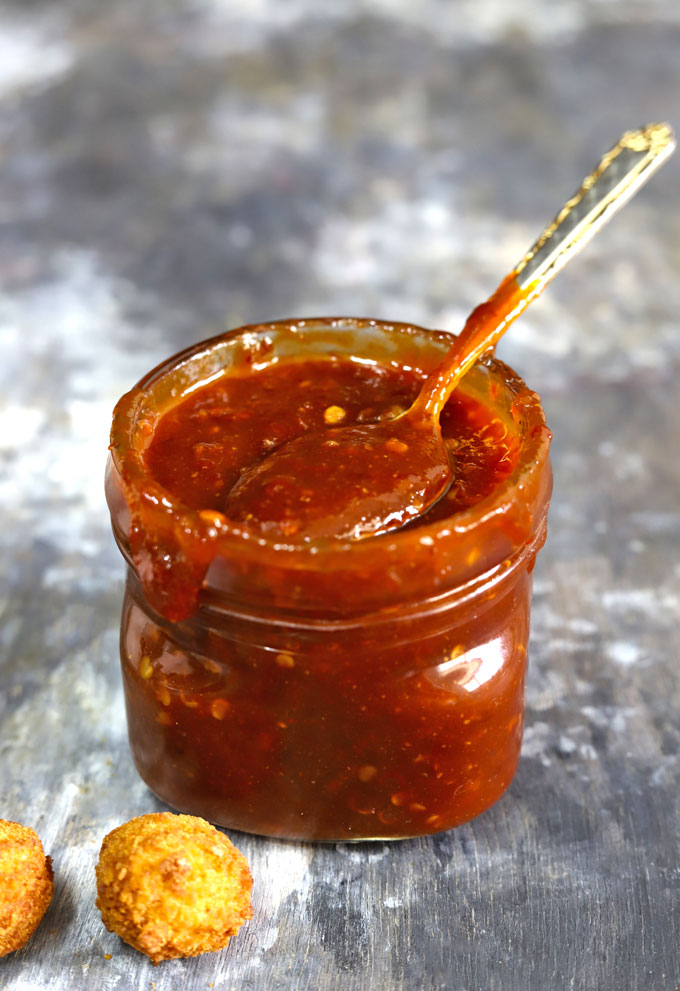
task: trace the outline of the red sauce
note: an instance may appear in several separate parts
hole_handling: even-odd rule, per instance
[[[129,562],[121,650],[131,746],[136,765],[148,786],[173,807],[230,827],[268,835],[328,840],[415,836],[450,828],[484,811],[508,788],[519,758],[532,564],[544,538],[550,479],[547,432],[537,398],[504,366],[493,364],[476,392],[459,388],[448,403],[440,420],[454,466],[454,480],[446,496],[424,517],[395,534],[319,547],[288,546],[230,528],[222,514],[239,472],[304,431],[319,431],[342,415],[344,425],[385,419],[411,404],[428,369],[419,367],[410,329],[380,328],[380,334],[399,338],[387,361],[370,364],[328,354],[273,357],[287,349],[285,328],[270,324],[258,341],[273,335],[266,357],[248,349],[223,377],[189,391],[182,361],[153,376],[121,401],[116,413],[107,490],[117,539]]]
[[[342,414],[342,426],[390,419],[410,406],[424,378],[411,370],[373,366],[339,359],[290,362],[242,376],[230,376],[206,385],[163,416],[156,428],[145,460],[152,476],[190,508],[225,511],[229,492],[243,469],[249,467],[285,443],[305,433],[322,431]],[[454,469],[454,479],[447,495],[418,522],[429,523],[479,502],[509,475],[516,459],[517,448],[502,422],[486,407],[460,392],[451,397],[440,419]],[[285,506],[285,482],[271,492],[270,515],[275,516],[277,503]],[[314,463],[301,467],[311,473],[319,469]],[[366,484],[380,484],[382,480],[370,477]],[[333,480],[330,472],[327,486],[332,487]]]

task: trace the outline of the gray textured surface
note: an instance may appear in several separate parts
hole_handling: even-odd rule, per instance
[[[117,396],[159,359],[226,326],[275,317],[339,312],[409,320],[452,329],[495,284],[621,129],[678,114],[680,18],[675,0],[583,0],[315,2],[311,0],[18,1],[0,4],[0,503],[2,510],[0,569],[0,815],[34,826],[54,858],[58,888],[48,916],[26,950],[0,961],[2,989],[294,989],[358,991],[610,989],[670,991],[680,986],[680,693],[677,670],[680,610],[680,265],[679,158],[672,162],[513,330],[499,351],[542,394],[553,430],[556,484],[549,539],[536,571],[527,729],[520,771],[507,796],[487,814],[450,834],[390,846],[316,847],[236,836],[256,876],[254,919],[222,954],[155,967],[104,930],[94,907],[93,865],[103,834],[116,823],[158,807],[132,770],[127,748],[116,651],[122,568],[109,531],[101,484],[110,412]]]

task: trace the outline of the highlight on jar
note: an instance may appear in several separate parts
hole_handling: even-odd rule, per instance
[[[449,829],[478,815],[499,799],[512,780],[520,756],[532,570],[545,536],[552,479],[548,454],[550,439],[539,397],[491,352],[500,337],[554,276],[669,155],[674,145],[668,125],[652,125],[622,137],[487,302],[474,309],[458,337],[405,324],[347,318],[280,321],[237,329],[185,350],[148,374],[120,400],[114,413],[106,486],[114,534],[128,566],[121,635],[121,658],[132,756],[143,780],[169,806],[224,826],[272,836],[329,841],[402,838]]]

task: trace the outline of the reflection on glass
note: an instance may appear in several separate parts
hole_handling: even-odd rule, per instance
[[[431,683],[442,689],[449,690],[455,687],[463,688],[469,692],[473,692],[491,679],[502,668],[505,658],[501,635],[487,642],[462,653],[454,651],[454,656],[430,671],[427,676]]]

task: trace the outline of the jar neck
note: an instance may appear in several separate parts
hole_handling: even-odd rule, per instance
[[[518,549],[502,563],[466,582],[426,598],[409,600],[370,610],[358,610],[350,614],[334,617],[323,611],[290,607],[254,606],[209,588],[202,590],[198,611],[189,618],[179,622],[169,621],[154,610],[147,600],[142,583],[131,559],[128,554],[128,592],[140,608],[155,624],[169,633],[175,641],[195,650],[197,636],[206,631],[251,643],[259,641],[259,630],[266,630],[266,642],[270,647],[278,629],[283,637],[298,636],[302,638],[333,637],[355,633],[387,638],[392,643],[401,638],[400,629],[408,630],[408,639],[414,639],[414,629],[422,623],[428,637],[448,629],[456,623],[456,615],[473,612],[478,617],[511,591],[518,581],[532,571],[536,555],[545,542],[547,529],[547,512],[537,527],[531,541]]]

